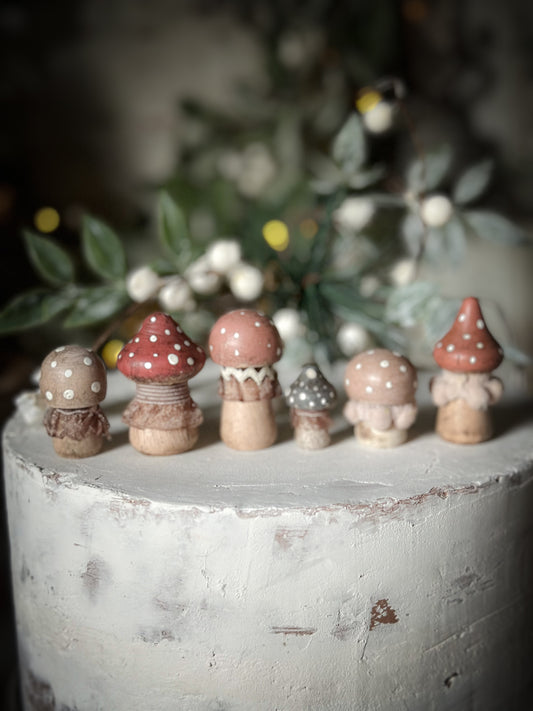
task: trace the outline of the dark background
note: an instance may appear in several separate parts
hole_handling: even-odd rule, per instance
[[[284,32],[316,27],[326,35],[331,62],[353,61],[346,92],[346,111],[352,106],[358,88],[386,74],[403,77],[424,136],[445,130],[465,152],[488,152],[496,158],[497,171],[492,201],[526,227],[532,219],[533,161],[533,5],[516,0],[425,0],[277,2],[173,2],[162,0],[58,0],[51,2],[26,0],[22,2],[0,2],[0,307],[14,294],[37,283],[27,260],[20,235],[22,227],[31,227],[36,209],[52,204],[64,218],[55,238],[67,245],[74,243],[81,213],[87,209],[122,230],[138,230],[148,222],[155,187],[171,175],[179,147],[181,126],[177,109],[178,99],[186,95],[224,107],[231,106],[231,87],[237,81],[263,81],[268,50]],[[29,384],[30,376],[46,352],[36,333],[2,338],[0,357],[0,415],[2,423],[11,412],[13,395]],[[2,515],[0,573],[0,683],[5,698],[2,708],[15,708],[16,667],[5,519]]]

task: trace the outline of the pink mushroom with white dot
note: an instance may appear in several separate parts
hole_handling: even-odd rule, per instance
[[[354,434],[360,443],[369,447],[380,448],[394,447],[407,441],[409,427],[414,423],[417,413],[415,394],[417,386],[417,376],[415,368],[406,357],[386,349],[379,348],[369,350],[354,356],[348,363],[345,373],[345,389],[349,399],[344,408],[343,414],[349,422],[354,425]]]
[[[117,360],[117,368],[136,384],[136,395],[123,414],[123,421],[129,425],[129,438],[132,445],[140,452],[153,455],[164,455],[177,454],[192,449],[198,438],[198,429],[203,421],[203,415],[190,394],[188,381],[204,367],[206,357],[203,349],[192,341],[169,315],[159,312],[147,316],[136,335],[122,348]]]
[[[273,445],[277,436],[277,427],[271,400],[281,394],[277,375],[272,365],[281,358],[283,347],[280,335],[271,319],[256,310],[246,309],[232,311],[221,316],[213,326],[209,339],[210,354],[213,361],[222,367],[219,382],[219,393],[223,399],[220,422],[220,437],[226,445],[236,450],[257,450]]]
[[[102,361],[93,351],[77,345],[65,345],[57,348],[47,355],[41,366],[40,381],[40,390],[48,405],[44,420],[46,431],[52,439],[54,448],[58,455],[69,458],[81,458],[95,455],[101,450],[104,438],[109,438],[109,423],[99,404],[106,397],[107,383],[106,370]]]
[[[488,440],[492,435],[492,424],[488,407],[500,399],[504,388],[500,379],[492,375],[492,371],[499,366],[503,358],[503,350],[487,328],[478,299],[469,296],[463,302],[454,323],[448,332],[436,345],[433,351],[435,362],[444,370],[432,379],[430,386],[433,401],[438,406],[436,430],[445,440],[463,444],[472,444]]]

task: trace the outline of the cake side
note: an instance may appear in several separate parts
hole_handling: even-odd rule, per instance
[[[288,436],[266,453],[230,453],[207,432],[197,450],[174,457],[153,459],[134,453],[121,436],[112,400],[109,412],[116,439],[101,455],[80,462],[60,461],[48,452],[46,436],[14,418],[4,433],[5,486],[9,518],[13,580],[25,711],[40,709],[142,711],[272,710],[299,711],[312,708],[330,710],[462,709],[474,703],[484,709],[526,708],[533,677],[528,660],[533,652],[533,617],[529,607],[533,588],[531,508],[533,503],[532,423],[517,404],[502,413],[499,439],[467,450],[441,442],[422,418],[416,437],[393,453],[363,451],[337,419],[333,446],[322,452],[300,452]],[[203,405],[213,426],[217,413],[207,393]]]

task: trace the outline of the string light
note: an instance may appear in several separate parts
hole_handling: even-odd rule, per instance
[[[287,226],[282,220],[270,220],[262,227],[262,233],[265,240],[275,251],[283,251],[288,247],[290,239],[289,236],[289,231]]]
[[[382,101],[383,97],[381,93],[375,89],[370,87],[366,87],[360,90],[355,101],[355,105],[360,114],[364,114],[370,111],[378,105]]]
[[[103,347],[101,354],[103,360],[107,367],[111,369],[116,368],[117,358],[119,353],[122,349],[124,345],[124,342],[118,339],[112,339],[106,343]]]
[[[52,207],[42,207],[34,214],[34,225],[41,233],[50,233],[56,230],[60,223],[60,217],[58,211]]]

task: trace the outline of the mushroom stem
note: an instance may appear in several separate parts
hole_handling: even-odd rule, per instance
[[[61,438],[53,436],[52,441],[55,452],[60,456],[66,458],[81,458],[93,456],[97,454],[101,451],[103,444],[103,439],[101,435],[88,435],[82,439],[76,439],[66,436]]]
[[[141,402],[148,403],[167,404],[171,405],[186,402],[190,400],[190,393],[187,381],[169,384],[146,383],[136,382],[136,399]]]
[[[490,439],[493,433],[489,409],[481,410],[470,407],[464,399],[458,398],[438,408],[436,423],[436,431],[444,440],[460,444],[476,444]]]
[[[129,431],[129,440],[133,447],[143,454],[162,456],[177,454],[190,450],[196,443],[198,439],[198,427],[184,427],[164,430],[151,428],[141,428],[130,426]]]
[[[319,449],[329,446],[331,439],[329,432],[330,418],[327,411],[321,411],[311,412],[295,408],[291,408],[291,417],[294,430],[295,441],[301,447],[305,449]]]
[[[228,447],[242,451],[251,451],[269,447],[275,442],[277,434],[277,427],[272,405],[272,398],[253,401],[223,400],[221,409],[220,434],[222,440]]]

